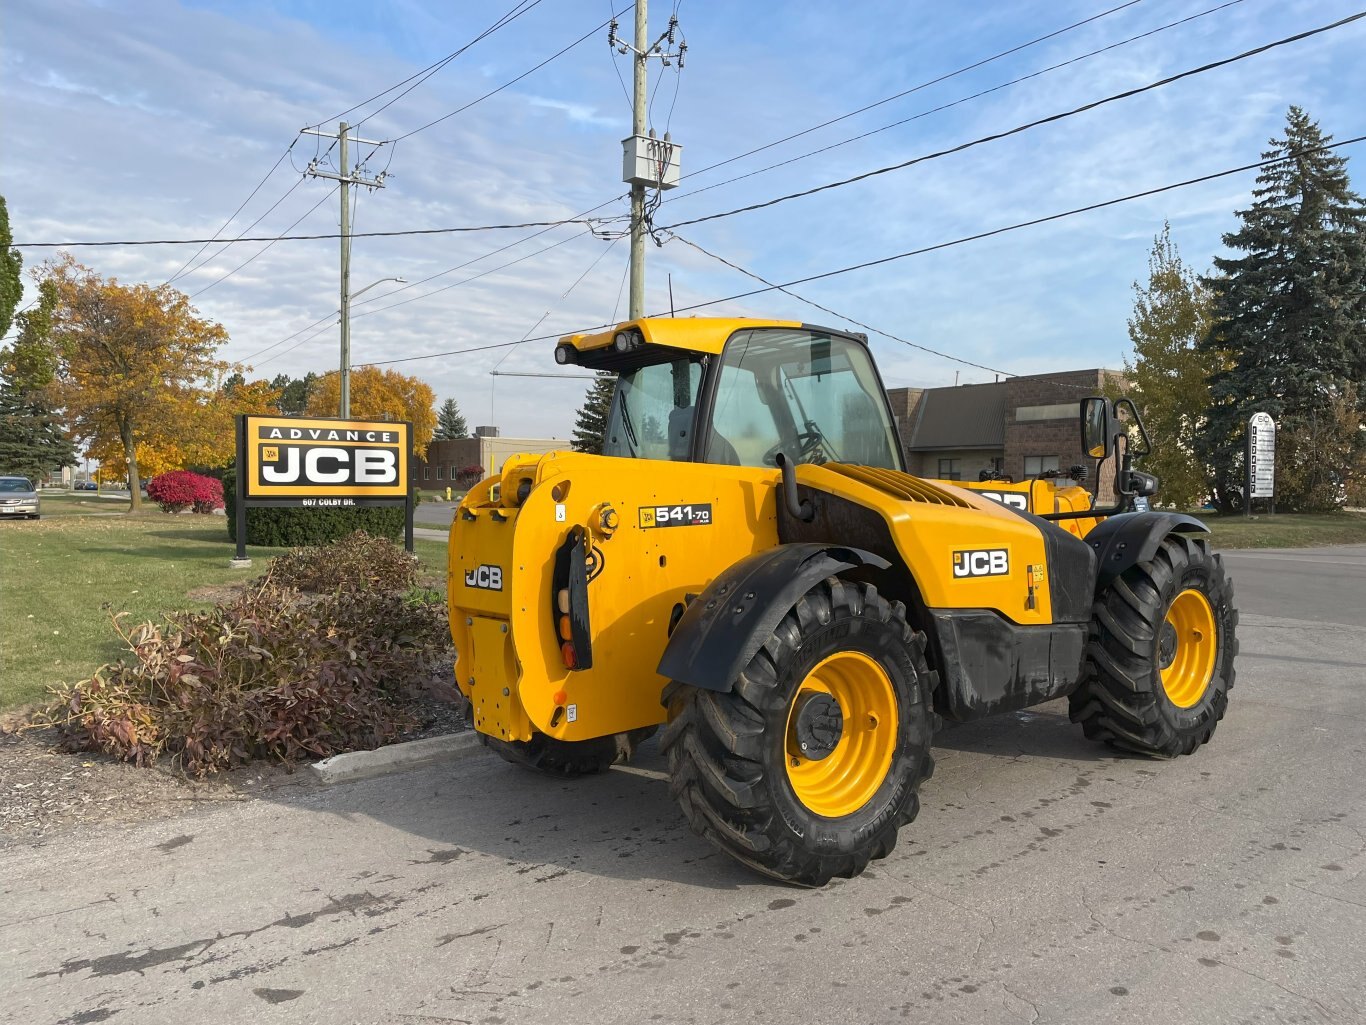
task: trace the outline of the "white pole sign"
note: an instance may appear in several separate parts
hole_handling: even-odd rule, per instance
[[[1249,478],[1251,498],[1272,498],[1274,491],[1274,465],[1276,426],[1271,416],[1264,412],[1258,412],[1251,417],[1248,424],[1249,438]]]

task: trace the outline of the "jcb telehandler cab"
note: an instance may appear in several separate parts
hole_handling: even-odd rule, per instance
[[[449,597],[457,680],[478,731],[505,758],[561,777],[605,769],[660,726],[674,794],[693,829],[732,857],[780,879],[815,885],[856,874],[889,851],[918,810],[917,787],[932,773],[931,739],[942,717],[962,722],[1064,696],[1088,737],[1153,757],[1189,754],[1209,738],[1225,709],[1237,647],[1232,590],[1201,522],[1173,512],[1120,513],[1128,494],[1155,491],[1155,481],[1131,468],[1128,429],[1105,398],[1081,401],[1084,448],[1095,458],[1118,457],[1120,506],[1098,510],[1081,488],[1058,487],[1057,509],[1028,511],[977,490],[909,475],[879,376],[863,336],[791,322],[726,319],[642,319],[601,334],[567,336],[556,346],[556,362],[618,374],[602,455],[567,452],[515,456],[465,497],[454,517],[449,544]]]

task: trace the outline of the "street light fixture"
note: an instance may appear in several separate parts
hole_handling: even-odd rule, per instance
[[[390,282],[406,284],[406,279],[399,277],[386,277],[377,280],[353,293],[344,293],[342,299],[341,320],[340,389],[339,416],[344,419],[348,419],[350,415],[350,310],[351,300],[381,283]]]

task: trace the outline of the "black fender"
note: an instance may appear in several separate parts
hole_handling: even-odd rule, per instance
[[[735,679],[797,600],[818,581],[856,567],[869,566],[885,570],[891,564],[882,557],[859,549],[815,543],[784,544],[746,557],[715,578],[700,595],[689,604],[670,637],[657,669],[661,676],[699,688],[725,692],[730,689]]]
[[[1120,514],[1106,518],[1086,536],[1085,541],[1094,548],[1097,558],[1096,592],[1100,591],[1126,570],[1139,563],[1151,560],[1155,555],[1162,540],[1171,533],[1210,533],[1209,529],[1201,520],[1186,514],[1163,511],[1148,511]]]

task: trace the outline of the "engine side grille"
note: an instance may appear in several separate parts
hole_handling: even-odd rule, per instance
[[[840,474],[906,501],[968,508],[972,507],[970,503],[946,490],[923,479],[901,472],[883,468],[833,462],[824,464],[824,468]]]

